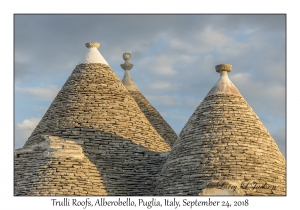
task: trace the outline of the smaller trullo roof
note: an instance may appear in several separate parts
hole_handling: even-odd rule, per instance
[[[85,61],[77,65],[51,104],[47,111],[22,148],[15,151],[15,195],[58,195],[62,196],[71,195],[113,195],[117,196],[124,195],[149,195],[152,191],[153,184],[165,158],[165,152],[169,152],[171,148],[167,142],[158,134],[142,112],[132,97],[97,49],[100,45],[99,43],[91,42],[85,45],[90,49]]]
[[[190,118],[182,130],[169,155],[155,184],[154,195],[285,195],[286,191],[286,173],[285,160],[278,148],[274,140],[252,109],[237,89],[229,79],[227,73],[231,71],[232,66],[228,64],[216,65],[216,71],[220,73],[220,78],[209,92]]]
[[[122,81],[123,84],[134,99],[146,117],[159,134],[163,137],[166,142],[172,147],[174,143],[177,139],[178,137],[177,135],[171,127],[164,119],[160,114],[151,104],[139,90],[133,81],[130,75],[130,71],[134,65],[129,62],[129,61],[131,57],[131,53],[124,53],[122,58],[126,61],[124,63],[120,65],[125,72]]]

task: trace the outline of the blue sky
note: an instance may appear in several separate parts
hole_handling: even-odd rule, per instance
[[[285,156],[285,135],[286,125],[285,116],[286,44],[286,15],[14,15],[15,41],[14,50],[15,73],[15,148],[21,148],[75,67],[85,56],[87,49],[84,44],[90,41],[96,41],[101,43],[99,50],[121,80],[124,72],[119,65],[123,62],[122,56],[125,51],[131,53],[131,61],[134,65],[131,71],[131,76],[139,89],[151,103],[162,115],[178,134],[189,118],[219,77],[214,68],[216,64],[227,63],[234,65],[229,77],[262,121],[277,143],[281,151]]]

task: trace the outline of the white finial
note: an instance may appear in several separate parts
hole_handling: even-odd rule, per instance
[[[213,87],[209,92],[207,95],[207,96],[211,95],[220,94],[230,94],[241,95],[237,89],[228,77],[228,71],[229,73],[232,69],[232,65],[230,64],[221,64],[215,66],[216,72],[218,72],[220,73],[220,77],[216,84]]]
[[[83,63],[100,63],[108,65],[107,61],[106,61],[100,53],[97,48],[101,47],[100,46],[100,43],[96,42],[89,42],[84,45],[88,48],[89,48],[89,50]]]

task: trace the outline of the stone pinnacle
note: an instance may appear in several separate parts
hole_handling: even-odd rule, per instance
[[[129,61],[131,57],[131,54],[129,53],[124,53],[123,55],[123,59],[125,60],[124,64],[119,65],[123,68],[122,69],[126,71],[127,70],[131,70],[132,66],[133,68],[133,63],[132,65]]]
[[[96,42],[89,42],[84,45],[88,48],[94,48],[92,47],[96,48],[99,48],[100,47],[100,43]]]
[[[232,65],[230,64],[220,64],[215,66],[216,72],[226,71],[229,72],[232,70]]]
[[[240,95],[239,91],[237,89],[228,77],[228,71],[229,73],[232,69],[232,65],[230,64],[220,64],[215,66],[216,72],[218,72],[220,73],[220,77],[216,84],[213,87],[209,92],[207,95],[207,96],[211,95],[222,94],[231,94]]]

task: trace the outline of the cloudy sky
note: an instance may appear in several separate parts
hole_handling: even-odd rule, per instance
[[[131,63],[135,64],[131,71],[131,76],[138,88],[178,134],[194,111],[219,78],[219,74],[215,72],[215,65],[223,63],[233,64],[233,70],[229,73],[229,77],[259,117],[277,143],[281,151],[285,156],[286,130],[286,82],[286,15],[267,15],[14,15],[14,48],[15,136],[15,148],[21,148],[77,64],[83,60],[88,50],[84,44],[90,41],[96,41],[101,43],[99,50],[116,74],[122,79],[124,72],[120,66],[124,61],[121,56],[125,52],[131,53]]]

